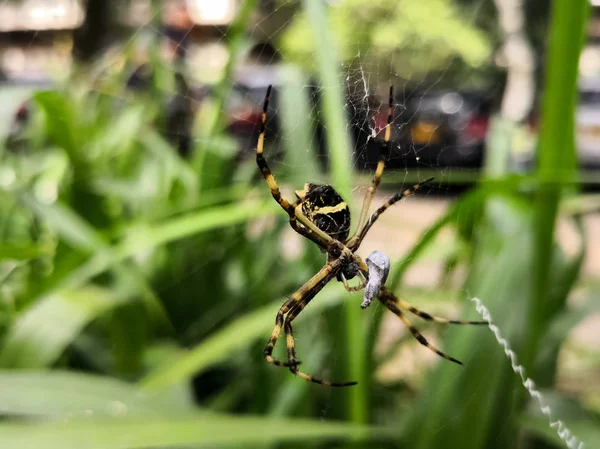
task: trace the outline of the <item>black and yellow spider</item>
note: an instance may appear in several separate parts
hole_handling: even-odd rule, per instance
[[[273,197],[288,215],[291,227],[297,232],[317,244],[327,255],[327,261],[323,268],[296,291],[279,309],[272,334],[264,350],[264,355],[267,361],[275,365],[288,368],[294,374],[308,381],[330,386],[353,386],[357,382],[331,382],[315,378],[296,369],[300,362],[296,361],[295,347],[292,328],[292,322],[325,285],[335,278],[342,283],[347,291],[358,291],[366,288],[369,278],[369,267],[356,252],[369,230],[383,212],[401,199],[413,194],[416,190],[433,180],[433,177],[395,195],[379,208],[367,219],[370,204],[382,177],[386,160],[389,156],[390,125],[392,118],[393,90],[390,86],[388,116],[381,153],[374,177],[365,197],[357,228],[354,234],[349,238],[350,224],[350,212],[348,206],[331,185],[306,184],[303,190],[296,191],[297,199],[292,203],[283,197],[263,155],[266,117],[271,90],[269,85],[264,101],[261,125],[256,151],[257,163],[271,191]],[[434,316],[419,310],[397,297],[383,285],[387,272],[381,283],[377,285],[374,294],[389,310],[400,318],[418,342],[445,359],[460,364],[460,361],[445,354],[429,343],[426,339],[412,324],[401,309],[405,309],[425,320],[448,324],[487,324],[479,321],[456,321]],[[273,349],[283,327],[286,337],[288,362],[282,362],[272,357]],[[352,287],[348,285],[347,281],[357,276],[362,280],[360,285]],[[363,302],[362,308],[366,307],[368,303]]]

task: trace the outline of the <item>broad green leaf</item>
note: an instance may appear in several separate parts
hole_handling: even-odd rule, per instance
[[[63,371],[0,371],[0,414],[39,417],[62,417],[69,416],[73,418],[108,416],[165,415],[191,409],[188,394],[182,395],[169,390],[163,394],[150,396],[139,391],[134,385],[108,377]]]
[[[513,413],[515,395],[505,395],[504,391],[517,391],[524,393],[518,377],[514,375],[504,353],[487,328],[482,326],[456,327],[447,331],[451,336],[440,349],[464,362],[462,368],[440,360],[435,371],[428,377],[408,430],[416,448],[447,447],[461,446],[465,449],[506,447],[506,442],[515,437],[509,422],[498,427],[498,416]],[[505,338],[517,348],[521,347],[515,339],[520,335],[519,330],[523,323],[523,311],[525,304],[520,300],[530,294],[528,269],[532,260],[532,234],[529,227],[532,218],[524,202],[505,198],[495,198],[488,201],[487,206],[486,227],[480,230],[475,257],[471,263],[467,287],[469,297],[476,296],[487,306]],[[469,309],[461,316],[465,319],[480,319],[469,304]],[[439,427],[439,422],[444,422],[453,421],[453,426]],[[476,401],[468,399],[477,397]]]
[[[64,423],[44,423],[40,424],[18,423],[0,424],[0,431],[3,449],[134,449],[168,447],[210,447],[233,446],[248,447],[255,444],[270,444],[280,442],[311,440],[389,439],[392,433],[388,430],[330,422],[320,422],[298,419],[290,420],[255,417],[236,417],[225,415],[199,414],[192,415],[160,417],[108,419],[100,420],[95,419],[71,421]]]
[[[28,309],[20,315],[18,319],[9,330],[0,349],[0,367],[7,368],[41,368],[52,364],[88,323],[112,308],[121,304],[123,300],[116,292],[97,287],[88,286],[74,291],[65,291],[55,294],[35,303]]]

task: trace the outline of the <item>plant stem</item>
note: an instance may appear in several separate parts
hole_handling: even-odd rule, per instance
[[[327,18],[327,13],[322,0],[304,0],[303,4],[311,26],[316,49],[316,60],[321,83],[323,87],[322,109],[327,132],[326,139],[329,150],[331,181],[342,197],[349,201],[351,197],[351,159],[350,146],[344,113],[343,86],[338,73],[339,62]],[[356,423],[365,423],[368,419],[368,391],[366,371],[366,348],[367,338],[362,331],[360,309],[356,303],[348,302],[345,311],[345,331],[347,346],[347,374],[349,379],[358,381],[358,385],[351,388],[347,410],[348,418]]]
[[[576,84],[578,73],[578,62],[585,32],[589,8],[589,0],[555,0],[552,7],[547,64],[542,113],[542,124],[538,154],[538,163],[537,176],[539,187],[536,203],[536,213],[534,223],[535,241],[534,239],[535,259],[533,270],[533,296],[530,304],[528,320],[530,332],[523,364],[531,370],[538,341],[544,331],[549,278],[551,266],[556,218],[560,199],[566,184],[573,182],[576,177],[577,169],[574,134],[574,113],[577,96]]]

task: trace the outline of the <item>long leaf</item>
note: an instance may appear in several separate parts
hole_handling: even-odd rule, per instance
[[[231,446],[248,447],[255,444],[263,444],[301,440],[345,439],[389,438],[391,432],[384,429],[361,427],[338,423],[327,423],[296,419],[290,420],[254,417],[236,417],[224,415],[211,415],[201,414],[193,416],[174,416],[155,418],[132,418],[74,421],[63,424],[50,423],[46,424],[9,423],[0,425],[0,432],[3,449],[127,449],[192,446],[212,447]]]
[[[351,154],[344,109],[344,91],[339,72],[339,61],[334,37],[330,30],[326,5],[320,0],[304,0],[303,3],[315,42],[319,42],[316,53],[317,65],[323,90],[321,107],[323,113],[332,183],[343,198],[351,199]],[[368,421],[367,348],[367,337],[357,330],[364,328],[360,309],[347,305],[345,312],[345,339],[349,350],[346,356],[347,375],[358,381],[359,385],[349,391],[350,404],[346,409],[349,417],[353,422],[364,423]]]
[[[127,416],[149,415],[160,416],[191,410],[192,405],[187,392],[180,389],[167,391],[163,394],[148,395],[141,392],[132,384],[107,377],[63,371],[5,371],[0,374],[0,414],[9,415],[54,418],[74,417]]]
[[[528,328],[530,329],[528,338],[531,342],[524,356],[523,364],[527,367],[532,367],[538,342],[545,328],[545,311],[550,275],[554,234],[560,199],[565,190],[564,184],[565,180],[572,180],[576,175],[576,157],[574,132],[575,108],[577,97],[578,62],[583,43],[589,9],[589,1],[555,0],[553,3],[544,91],[544,98],[542,112],[542,124],[539,139],[537,178],[539,182],[539,190],[536,201],[536,219],[533,224],[535,231],[535,260],[533,264],[533,277],[534,295],[530,304]]]

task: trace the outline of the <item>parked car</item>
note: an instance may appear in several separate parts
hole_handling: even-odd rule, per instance
[[[403,93],[396,96],[391,141],[391,153],[388,165],[398,167],[411,167],[418,166],[432,168],[455,167],[478,167],[482,165],[490,117],[494,107],[493,96],[485,92],[465,92],[450,90],[442,91],[414,91],[407,95]],[[381,143],[373,141],[368,149],[359,151],[359,165],[370,167],[375,164],[379,153],[370,147]],[[380,132],[387,122],[387,108],[381,106],[372,120],[371,128],[378,136],[379,141],[383,137]]]

